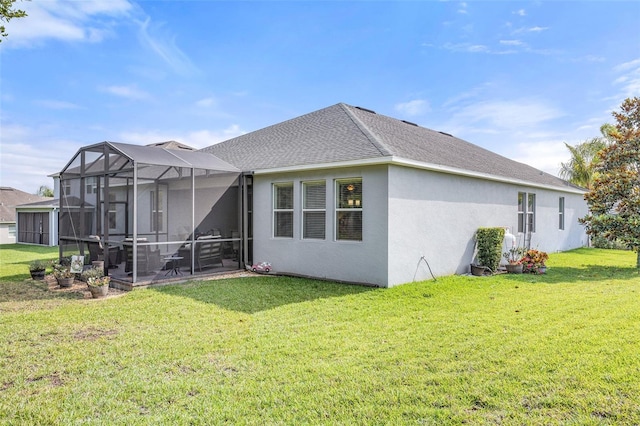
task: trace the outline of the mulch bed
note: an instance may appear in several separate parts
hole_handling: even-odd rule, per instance
[[[57,292],[70,293],[78,293],[82,294],[84,299],[93,299],[89,290],[86,283],[77,279],[74,282],[71,287],[65,288],[60,287],[57,282],[56,278],[52,275],[46,275],[45,278],[49,291]],[[114,288],[110,288],[108,293],[106,297],[100,298],[103,299],[121,296],[128,292]]]

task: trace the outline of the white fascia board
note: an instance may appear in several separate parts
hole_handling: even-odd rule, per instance
[[[522,180],[483,173],[434,164],[428,163],[392,156],[387,156],[375,158],[338,162],[301,165],[266,169],[261,169],[253,171],[253,175],[262,175],[291,172],[341,168],[366,166],[386,164],[432,171],[468,177],[517,185],[551,190],[576,194],[584,195],[585,191],[568,187],[564,188],[559,186],[547,185]]]
[[[525,186],[551,190],[583,195],[585,191],[574,188],[541,184],[513,178],[509,178],[485,173],[477,172],[461,169],[445,166],[409,160],[402,158],[394,157],[390,163],[394,165],[421,169],[469,177],[480,179]]]

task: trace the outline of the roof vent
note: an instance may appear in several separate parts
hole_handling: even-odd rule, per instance
[[[376,114],[376,112],[372,110],[357,106],[354,108],[356,108],[363,111],[370,112],[368,113]]]
[[[400,120],[403,122],[410,125],[418,127],[419,126],[415,123],[404,120]]]
[[[445,132],[439,131],[439,133],[440,133],[447,136],[452,137],[454,136],[450,134]]]

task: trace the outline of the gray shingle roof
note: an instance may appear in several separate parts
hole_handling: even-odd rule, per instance
[[[286,167],[391,157],[509,179],[521,180],[537,184],[568,188],[578,188],[561,179],[522,163],[514,161],[456,137],[372,112],[368,110],[340,103],[266,128],[249,133],[203,149],[245,171],[251,171]]]
[[[46,197],[41,197],[37,195],[27,193],[11,187],[0,187],[0,222],[15,222],[16,214],[15,207],[26,203],[45,201],[46,202],[50,202],[54,198]]]

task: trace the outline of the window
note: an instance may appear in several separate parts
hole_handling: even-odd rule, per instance
[[[302,233],[303,239],[325,239],[326,196],[326,184],[324,180],[317,182],[303,182],[302,187],[303,201],[302,218],[303,228]]]
[[[279,183],[273,185],[273,237],[292,238],[293,236],[293,183]]]
[[[109,202],[108,221],[109,225],[108,225],[110,230],[113,230],[117,228],[117,212],[116,197],[114,193],[110,193],[109,196]]]
[[[535,225],[535,207],[536,195],[530,193],[528,194],[527,211],[527,228],[528,232],[536,232]]]
[[[565,227],[564,219],[565,213],[565,197],[559,197],[559,229],[564,231]]]
[[[518,195],[518,232],[522,233],[529,232],[535,232],[535,213],[536,195],[531,193],[519,192]]]
[[[362,191],[362,179],[352,179],[348,180],[336,180],[336,240],[362,241],[362,210],[363,206]]]
[[[525,202],[526,194],[523,192],[519,192],[518,195],[518,232],[523,233],[525,232]]]
[[[157,198],[156,195],[156,191],[150,191],[151,217],[151,232],[163,232],[163,192],[161,191],[157,191]]]
[[[85,179],[86,190],[86,194],[96,194],[97,192],[97,178],[95,177],[89,177]]]
[[[62,181],[62,195],[65,196],[70,196],[71,194],[71,181],[67,179],[67,180]]]
[[[14,238],[16,237],[16,225],[12,224],[8,226],[8,237],[13,239]]]

